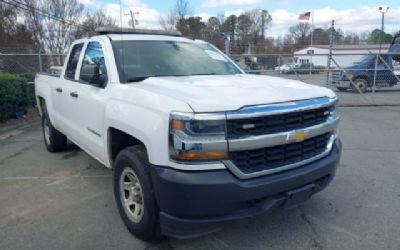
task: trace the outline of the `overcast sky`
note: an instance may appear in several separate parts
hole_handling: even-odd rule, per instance
[[[275,37],[286,33],[289,27],[296,24],[299,13],[310,11],[314,10],[314,26],[327,28],[333,18],[336,23],[336,28],[340,28],[346,32],[354,32],[371,31],[372,29],[380,27],[381,15],[377,6],[391,6],[385,18],[385,31],[392,32],[400,30],[400,0],[374,1],[376,0],[263,0],[193,0],[189,2],[192,14],[200,16],[205,20],[214,15],[219,13],[230,14],[239,14],[243,11],[254,8],[258,8],[268,10],[272,16],[272,21],[267,35]],[[127,26],[129,18],[125,13],[131,10],[140,12],[137,18],[139,22],[139,27],[144,28],[159,28],[159,18],[173,8],[175,0],[121,0],[122,6],[122,21],[123,25]],[[93,10],[101,9],[119,21],[121,20],[120,11],[120,1],[110,0],[78,0]]]

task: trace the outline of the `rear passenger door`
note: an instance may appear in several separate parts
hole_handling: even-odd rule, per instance
[[[60,128],[60,131],[64,132],[69,138],[73,129],[73,125],[66,114],[68,110],[68,103],[70,100],[69,96],[69,92],[71,85],[75,80],[75,78],[79,62],[84,46],[84,41],[79,43],[73,44],[68,57],[66,61],[65,70],[59,81],[54,81],[53,98],[53,105],[55,113],[56,123]]]

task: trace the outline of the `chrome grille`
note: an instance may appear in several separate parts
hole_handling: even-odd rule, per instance
[[[321,108],[293,112],[259,117],[243,119],[227,120],[227,135],[228,139],[236,139],[241,137],[263,135],[276,133],[310,127],[319,124],[324,123],[327,119],[329,115],[329,107],[319,107]]]
[[[263,148],[260,149],[231,152],[229,154],[231,160],[239,170],[245,174],[277,168],[305,160],[316,156],[322,153],[326,150],[331,134],[332,133],[326,133],[321,135],[298,142],[287,144]]]

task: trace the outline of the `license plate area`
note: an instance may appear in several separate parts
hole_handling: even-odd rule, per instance
[[[286,194],[286,201],[284,205],[285,208],[290,208],[299,204],[309,199],[314,192],[315,186],[314,184],[308,184],[308,185],[289,191]]]

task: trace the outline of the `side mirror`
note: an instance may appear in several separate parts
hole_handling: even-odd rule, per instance
[[[80,77],[80,80],[84,81],[91,85],[99,87],[103,87],[106,83],[107,82],[107,78],[106,69],[104,65],[90,64],[91,65],[87,64],[82,66]]]
[[[106,68],[104,64],[102,65],[96,65],[97,67],[96,71],[96,75],[95,75],[94,79],[97,79],[96,80],[94,84],[96,84],[100,87],[102,87],[107,83],[108,77],[107,79]]]

